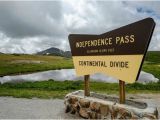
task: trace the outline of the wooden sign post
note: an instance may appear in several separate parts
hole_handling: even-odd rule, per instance
[[[86,96],[90,96],[90,92],[89,83],[89,77],[91,76],[87,75],[84,75],[84,85],[85,83],[84,88],[85,86],[84,91],[84,95]]]
[[[120,80],[119,81],[119,102],[120,104],[124,104],[125,102],[125,82]]]
[[[97,73],[101,73],[109,75],[116,78],[117,79],[119,79],[120,97],[120,103],[125,103],[125,82],[129,83],[133,83],[138,79],[142,66],[148,47],[155,27],[155,23],[153,19],[151,18],[148,18],[141,20],[119,28],[99,35],[74,34],[70,34],[68,37],[72,55],[74,66],[76,70],[76,74],[79,76],[84,76],[85,84],[85,89],[84,93],[86,97],[90,95],[89,86],[89,75]]]

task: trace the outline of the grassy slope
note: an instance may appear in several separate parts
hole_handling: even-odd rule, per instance
[[[142,69],[147,72],[151,73],[160,80],[160,51],[149,51],[146,56],[145,59],[146,62],[144,63]]]
[[[32,82],[18,83],[14,84],[10,83],[6,83],[2,85],[0,85],[0,96],[8,96],[21,97],[30,98],[34,97],[43,98],[62,98],[68,93],[76,90],[83,89],[84,86],[84,82],[82,81],[63,81],[65,82],[58,81],[48,80],[50,81]],[[160,83],[158,84],[154,83],[150,83],[146,85],[138,84],[140,83],[136,83],[134,84],[130,84],[126,85],[126,89],[127,93],[160,93]],[[118,88],[119,90],[118,84],[114,83],[108,83],[96,82],[92,82],[91,81],[90,86],[91,91],[100,92],[98,93],[118,94]]]
[[[15,74],[26,73],[40,71],[50,70],[66,68],[73,68],[73,64],[71,59],[63,58],[64,57],[52,56],[47,56],[29,55],[14,55],[0,54],[0,76],[8,75],[11,74]],[[40,63],[29,63],[25,62],[17,63],[17,61],[22,61],[20,60],[33,61],[43,61]]]

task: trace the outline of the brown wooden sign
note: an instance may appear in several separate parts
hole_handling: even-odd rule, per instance
[[[70,34],[69,37],[69,41],[74,64],[76,71],[77,75],[81,76],[82,75],[87,75],[97,73],[103,73],[109,75],[126,82],[131,83],[132,83],[138,78],[144,58],[150,42],[155,25],[155,21],[151,18],[147,18],[137,22],[127,25],[106,33],[98,35],[94,35]]]

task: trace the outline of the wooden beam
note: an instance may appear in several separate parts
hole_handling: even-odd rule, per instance
[[[85,86],[83,87],[85,87],[84,90],[84,95],[86,96],[90,96],[89,81],[90,75],[84,75]]]
[[[119,93],[120,97],[119,100],[120,104],[124,104],[125,102],[125,82],[120,80],[119,81]]]

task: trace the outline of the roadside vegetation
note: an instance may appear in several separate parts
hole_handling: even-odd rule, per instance
[[[17,83],[10,83],[0,84],[0,96],[9,96],[27,98],[31,98],[35,97],[40,98],[64,98],[65,95],[70,92],[82,89],[83,91],[84,87],[84,82],[82,81],[63,81],[65,82],[59,81],[50,80],[48,81],[31,82]],[[160,93],[160,83],[153,83],[145,84],[135,83],[133,84],[127,84],[126,87],[127,94],[132,93],[132,94],[141,93]],[[117,83],[111,83],[93,82],[94,81],[90,82],[90,90],[96,92],[107,94],[119,94],[119,87]]]
[[[66,69],[73,68],[72,58],[67,58],[56,56],[48,56],[30,55],[12,54],[0,54],[0,76],[2,76],[14,74],[19,74],[30,73],[34,72],[50,70],[61,69],[65,68]]]
[[[142,67],[142,70],[149,73],[153,74],[154,76],[160,80],[160,51],[151,51],[147,52],[147,54],[145,58],[145,61]]]

